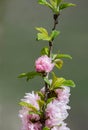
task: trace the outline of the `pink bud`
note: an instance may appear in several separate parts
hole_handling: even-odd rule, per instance
[[[47,55],[45,55],[40,57],[36,60],[35,65],[35,67],[37,72],[48,72],[52,71],[53,67],[54,67],[54,63],[52,63],[51,57],[50,59]]]

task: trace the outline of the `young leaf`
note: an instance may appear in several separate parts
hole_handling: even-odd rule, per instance
[[[59,9],[57,0],[49,0],[52,7],[52,11],[56,14],[60,13],[59,12]]]
[[[53,61],[56,59],[57,55],[58,54],[51,54],[52,60]]]
[[[61,87],[63,83],[65,80],[64,78],[57,78],[56,81],[55,79],[53,83],[52,81],[52,87],[55,89]]]
[[[44,81],[50,86],[51,85],[49,79],[45,77],[44,76]]]
[[[48,7],[55,13],[59,13],[59,8],[58,8],[56,0],[49,0],[50,2],[50,3],[45,0],[38,0],[38,3],[44,5]]]
[[[68,54],[57,54],[56,59],[59,58],[67,58],[72,59],[72,57]]]
[[[23,102],[18,103],[22,106],[27,107],[34,111],[38,111],[36,107],[29,103]]]
[[[45,0],[38,0],[38,3],[46,6],[50,8],[51,10],[53,8],[52,5]]]
[[[46,127],[44,127],[43,130],[50,130],[50,128]]]
[[[48,98],[47,102],[45,103],[47,104],[54,100],[56,97],[51,97],[53,98]]]
[[[48,35],[48,33],[46,29],[41,27],[40,28],[36,27],[36,30],[47,35]]]
[[[51,90],[61,87],[65,80],[65,79],[61,77],[61,78],[56,77],[56,76],[53,72],[52,75],[53,73],[53,78],[52,83],[50,87]]]
[[[50,87],[50,90],[52,90],[56,89],[60,87],[61,88],[64,86],[75,87],[75,85],[74,81],[70,80],[67,80],[62,77],[60,78],[56,77],[55,73],[54,72],[52,73],[53,77],[52,83]]]
[[[57,0],[57,6],[59,6],[59,4],[63,1],[61,0]]]
[[[61,69],[63,65],[63,61],[60,59],[56,59],[55,61],[54,59],[55,65],[58,69]]]
[[[75,85],[74,81],[71,80],[67,80],[63,82],[63,84],[64,86],[75,87]]]
[[[51,37],[51,40],[54,40],[56,36],[57,37],[60,33],[60,31],[53,30],[50,37]]]
[[[49,0],[51,4],[54,8],[57,7],[57,0]]]
[[[32,79],[36,76],[41,76],[41,73],[40,73],[33,71],[32,72],[24,73],[20,74],[18,77],[18,78],[22,78],[27,77],[27,81],[30,79]]]
[[[72,7],[76,6],[76,4],[70,3],[63,3],[59,6],[59,10],[62,10],[68,7]]]
[[[41,97],[39,98],[44,99],[44,96],[42,92],[38,91],[37,94]]]
[[[44,55],[48,55],[49,53],[49,48],[48,47],[44,47],[41,51],[41,54]]]
[[[17,77],[19,78],[23,78],[27,76],[27,73],[22,73]]]
[[[39,5],[40,4],[44,4],[44,5],[48,2],[45,0],[38,0]]]
[[[35,114],[40,115],[43,114],[39,111],[33,112],[35,111],[29,111],[29,114]]]
[[[48,34],[47,30],[45,28],[39,27],[41,28],[36,28],[37,32],[38,30],[39,32],[37,35],[37,40],[43,40],[50,41],[50,36]]]
[[[37,101],[39,105],[41,109],[42,107],[45,103],[43,100],[37,100]]]
[[[32,72],[27,73],[27,81],[30,79],[32,79],[36,76],[41,76],[41,73],[36,72],[32,71]]]

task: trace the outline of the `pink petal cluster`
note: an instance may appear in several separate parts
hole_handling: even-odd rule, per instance
[[[60,125],[63,121],[64,120],[67,118],[68,114],[67,109],[70,109],[70,107],[65,104],[64,104],[61,102],[60,102],[56,99],[54,100],[47,105],[46,112],[46,116],[48,119],[46,121],[46,126],[48,126],[50,128],[54,126],[56,126]]]
[[[70,88],[65,86],[64,85],[62,89],[56,89],[55,92],[57,96],[56,99],[55,99],[47,105],[46,112],[46,120],[47,118],[46,122],[46,126],[53,129],[50,130],[70,130],[63,121],[68,117],[68,113],[67,110],[71,108],[67,105],[69,101],[70,92]],[[44,94],[44,87],[42,91],[43,91]]]
[[[21,118],[22,122],[22,130],[41,130],[42,125],[39,120],[40,120],[40,116],[37,114],[30,114],[28,113],[32,110],[30,108],[26,107],[22,107],[22,110],[19,111],[19,117]],[[25,97],[23,97],[25,98],[21,100],[24,102],[29,103],[35,107],[36,107],[37,110],[39,110],[39,106],[37,102],[37,100],[39,100],[40,98],[37,93],[36,95],[34,92],[30,93],[27,93]]]
[[[55,91],[57,95],[59,101],[65,103],[63,104],[68,104],[69,102],[70,92],[70,88],[66,86],[63,86],[63,89],[56,89],[56,91]]]
[[[26,93],[26,97],[25,95],[23,100],[22,98],[21,101],[32,104],[32,105],[38,109],[39,111],[39,106],[37,102],[37,100],[41,99],[40,98],[37,93],[36,95],[33,90],[32,93]]]
[[[52,128],[50,129],[53,130],[70,130],[66,125],[66,123],[62,122],[63,123],[59,126],[55,126]]]
[[[53,67],[54,67],[54,63],[52,63],[51,57],[50,59],[47,55],[45,55],[40,57],[36,60],[35,64],[35,68],[37,72],[48,72],[52,71]]]
[[[45,111],[45,126],[49,127],[50,129],[51,130],[70,130],[66,125],[64,122],[64,120],[68,117],[68,113],[67,110],[71,108],[67,105],[69,103],[70,89],[69,87],[64,86],[61,88],[59,88],[54,91],[55,94],[56,92],[56,98],[51,101],[51,102],[47,104]],[[30,114],[29,112],[31,112],[31,108],[26,107],[22,107],[22,110],[19,111],[19,117],[21,118],[23,127],[22,126],[22,130],[42,130],[42,128],[41,117],[37,114],[33,114],[35,113]],[[39,111],[40,111],[40,107],[37,101],[41,99],[37,93],[36,95],[33,91],[32,93],[26,93],[26,96],[24,96],[24,99],[20,100],[27,103],[28,103],[32,105]],[[42,94],[45,94],[45,88],[44,86],[41,90]]]

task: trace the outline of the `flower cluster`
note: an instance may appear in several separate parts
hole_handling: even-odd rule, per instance
[[[63,121],[67,118],[68,114],[67,110],[71,108],[67,105],[69,101],[70,92],[70,88],[65,86],[61,89],[60,87],[60,89],[56,89],[54,92],[56,95],[56,97],[48,103],[46,104],[45,115],[45,126],[49,128],[51,130],[70,130]],[[37,113],[32,113],[33,110],[32,107],[28,107],[28,105],[27,106],[23,106],[22,108],[23,109],[19,111],[19,117],[21,118],[22,122],[23,125],[22,130],[42,130],[42,116],[41,116]],[[37,94],[33,92],[31,93],[27,93],[25,97],[24,98],[23,100],[22,98],[22,102],[24,102],[28,104],[31,104],[38,112],[42,113],[40,106],[38,102],[40,100],[41,102],[41,97]],[[44,88],[41,90],[43,90],[42,94],[44,95]]]

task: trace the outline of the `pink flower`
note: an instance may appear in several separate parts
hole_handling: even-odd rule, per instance
[[[53,130],[70,130],[66,125],[66,123],[62,122],[63,123],[59,126],[55,126],[52,128],[50,129]]]
[[[41,123],[39,122],[40,118],[41,117],[37,114],[32,114],[28,113],[32,110],[30,108],[26,107],[22,107],[22,110],[19,111],[19,117],[21,118],[22,122],[22,130],[41,130]],[[30,93],[27,93],[25,97],[24,96],[24,100],[23,98],[22,101],[28,103],[32,105],[38,110],[40,109],[38,104],[37,101],[38,100],[41,98],[37,95],[39,94],[35,94],[34,92]],[[36,122],[37,123],[32,123],[32,121]]]
[[[41,130],[42,126],[42,125],[38,120],[41,118],[35,118],[37,117],[35,113],[35,115],[34,118],[31,118],[29,112],[28,114],[28,109],[27,108],[23,108],[21,111],[20,109],[19,116],[21,118],[22,122],[22,130]],[[32,123],[31,119],[36,121],[34,122],[36,123]],[[33,115],[32,114],[32,116],[33,116]]]
[[[25,95],[23,100],[22,98],[21,101],[32,104],[35,108],[36,107],[39,111],[39,105],[37,101],[38,100],[41,98],[37,95],[39,94],[35,94],[33,90],[32,93],[26,93],[26,97]]]
[[[57,101],[59,100],[54,99],[56,100],[54,100],[47,105],[46,112],[46,118],[47,118],[46,122],[46,126],[48,126],[50,128],[56,125],[60,125],[62,121],[66,119],[68,115],[67,109],[70,109],[70,107],[65,104],[62,104],[64,103]]]
[[[36,114],[32,115],[34,114],[30,115],[32,114],[29,114],[29,110],[25,107],[23,107],[21,111],[20,109],[19,116],[21,118],[22,122],[22,130],[41,130],[42,126],[42,125],[39,121],[40,117]],[[35,123],[33,122],[32,121],[32,120],[36,122]]]
[[[52,63],[51,57],[50,59],[47,55],[45,55],[40,57],[36,60],[35,65],[35,67],[37,72],[48,72],[52,71],[53,67],[54,67],[54,63]]]
[[[30,121],[28,128],[28,130],[42,130],[42,125],[39,121],[35,123],[31,123]]]
[[[28,109],[24,107],[23,106],[22,110],[19,111],[19,117],[21,118],[22,122],[22,130],[28,130],[28,121],[29,123],[28,114]]]
[[[40,118],[39,115],[35,114],[29,114],[29,112],[28,108],[24,107],[23,106],[22,110],[19,111],[19,117],[21,118],[22,122],[22,130],[41,130],[41,126],[42,126],[40,122],[39,121]],[[37,123],[32,123],[32,120],[36,122]]]
[[[70,90],[70,88],[66,86],[64,86],[63,89],[56,89],[56,91],[55,91],[57,95],[59,101],[65,103],[65,104],[69,103]]]

